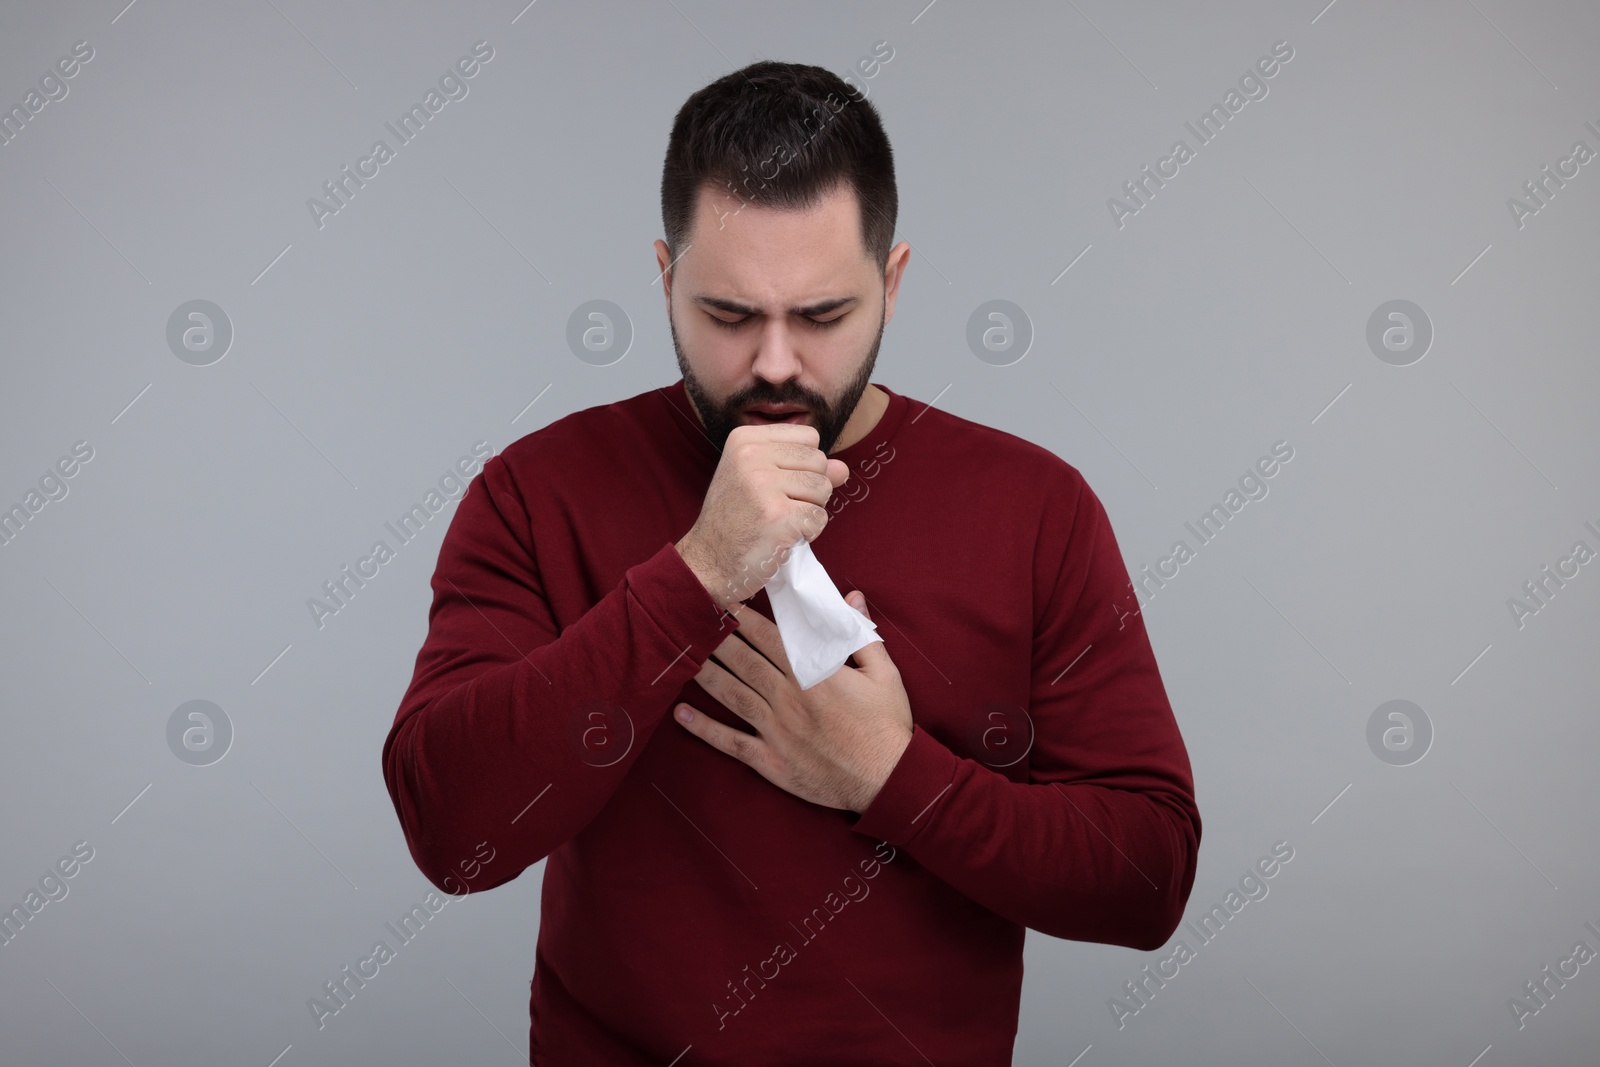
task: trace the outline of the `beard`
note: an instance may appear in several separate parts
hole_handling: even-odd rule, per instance
[[[880,346],[885,324],[883,314],[870,349],[838,397],[830,400],[819,393],[805,389],[792,380],[775,386],[761,378],[747,389],[735,393],[724,401],[713,397],[693,371],[681,345],[669,310],[669,329],[686,392],[700,416],[707,436],[717,451],[721,452],[732,429],[742,424],[743,410],[752,405],[762,404],[802,406],[807,409],[810,424],[819,431],[819,449],[827,454],[838,440],[870,381]]]

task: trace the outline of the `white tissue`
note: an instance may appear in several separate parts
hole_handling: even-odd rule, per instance
[[[836,673],[851,654],[879,638],[875,625],[846,601],[811,550],[810,543],[803,538],[794,545],[765,588],[787,657],[800,688],[807,689]]]

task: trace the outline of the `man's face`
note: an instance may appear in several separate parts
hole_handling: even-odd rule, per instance
[[[793,211],[756,206],[707,184],[699,193],[694,224],[683,250],[666,275],[669,326],[685,388],[714,446],[720,451],[734,426],[776,422],[749,410],[755,404],[802,409],[793,419],[818,428],[820,449],[826,453],[839,438],[869,383],[885,325],[892,314],[894,292],[905,253],[890,258],[896,267],[892,286],[886,287],[883,266],[872,261],[861,246],[857,201],[850,186],[843,184],[811,210]],[[667,265],[665,243],[656,241],[658,264]]]

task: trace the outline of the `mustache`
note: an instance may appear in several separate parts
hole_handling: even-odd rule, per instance
[[[771,395],[763,393],[747,396],[731,406],[739,411],[755,405],[802,406],[811,411],[825,411],[828,406],[826,400],[805,395],[788,396],[782,395]]]

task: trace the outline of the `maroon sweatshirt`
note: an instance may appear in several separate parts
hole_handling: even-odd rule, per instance
[[[413,858],[433,885],[454,894],[492,889],[546,858],[531,997],[530,1062],[537,1065],[1009,1064],[1018,1022],[1025,931],[1154,951],[1175,931],[1194,879],[1201,829],[1189,763],[1106,511],[1077,470],[1041,446],[893,393],[875,429],[834,456],[851,468],[812,550],[843,593],[858,587],[909,695],[914,736],[879,793],[862,815],[800,800],[688,732],[670,713],[680,700],[737,729],[751,729],[691,680],[738,621],[721,610],[673,546],[694,524],[719,461],[679,382],[561,418],[491,457],[461,500],[439,551],[426,639],[383,751],[383,772]],[[765,590],[746,603],[771,619]]]

